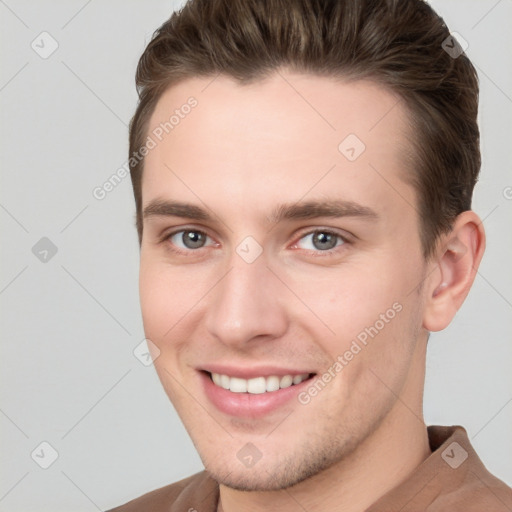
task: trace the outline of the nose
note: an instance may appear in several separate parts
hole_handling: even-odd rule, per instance
[[[289,326],[284,303],[281,296],[283,291],[282,286],[268,267],[265,259],[262,255],[255,262],[247,263],[235,253],[231,260],[230,270],[209,295],[210,299],[205,318],[205,325],[210,334],[216,338],[222,343],[238,349],[248,349],[257,340],[261,341],[275,339],[283,336]]]

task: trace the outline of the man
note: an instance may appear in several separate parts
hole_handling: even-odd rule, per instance
[[[471,209],[471,194],[480,168],[477,75],[442,21],[425,2],[415,0],[193,0],[156,32],[139,62],[137,74],[140,101],[130,128],[130,161],[141,247],[140,290],[144,326],[158,375],[206,466],[203,472],[129,502],[115,511],[324,511],[512,510],[512,490],[484,468],[462,427],[426,426],[421,412],[428,333],[446,328],[468,294],[484,251],[485,239],[482,223]]]

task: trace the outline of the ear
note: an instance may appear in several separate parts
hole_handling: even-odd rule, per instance
[[[485,249],[485,232],[480,219],[473,211],[465,211],[458,216],[450,233],[442,236],[437,245],[436,253],[431,262],[426,291],[423,321],[423,327],[429,331],[439,331],[447,327],[464,301],[472,285]]]

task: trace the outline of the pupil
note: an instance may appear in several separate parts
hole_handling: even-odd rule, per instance
[[[314,248],[326,250],[336,247],[336,238],[333,234],[321,232],[314,234],[313,239]]]
[[[193,231],[185,231],[182,236],[184,245],[189,248],[197,248],[201,247],[204,243],[204,235],[201,233]]]

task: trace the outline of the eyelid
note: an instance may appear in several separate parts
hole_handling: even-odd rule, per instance
[[[193,225],[185,224],[187,225],[182,225],[174,226],[163,229],[158,238],[166,239],[175,234],[184,231],[196,231],[211,237],[212,238],[207,229]]]
[[[288,248],[299,250],[318,256],[322,255],[326,256],[334,254],[348,244],[351,243],[356,236],[343,230],[341,233],[338,228],[318,226],[320,227],[309,227],[299,231],[294,237],[294,241]],[[171,238],[178,233],[188,231],[193,231],[201,233],[214,242],[213,244],[201,247],[197,249],[183,249],[172,244],[172,250],[179,254],[189,254],[198,252],[209,247],[218,247],[220,244],[214,237],[209,234],[207,229],[200,227],[186,225],[172,228],[164,232],[160,238],[160,243],[170,242]],[[297,247],[298,242],[304,237],[320,232],[333,234],[341,239],[343,243],[327,250],[308,250]]]
[[[164,231],[162,235],[159,238],[159,243],[169,242],[172,237],[179,233],[189,231],[200,233],[204,235],[208,238],[214,242],[214,244],[209,245],[201,247],[197,249],[189,249],[185,250],[172,244],[176,252],[184,253],[185,252],[197,252],[201,249],[204,249],[212,246],[219,245],[215,238],[208,233],[208,231],[203,228],[199,228],[195,226],[186,225],[172,228]]]
[[[304,231],[299,231],[294,237],[294,241],[292,245],[296,245],[298,241],[308,235],[316,233],[327,233],[332,234],[340,238],[344,243],[348,243],[352,242],[355,236],[343,230],[341,233],[339,229],[329,227],[316,227],[312,228],[305,228]]]

